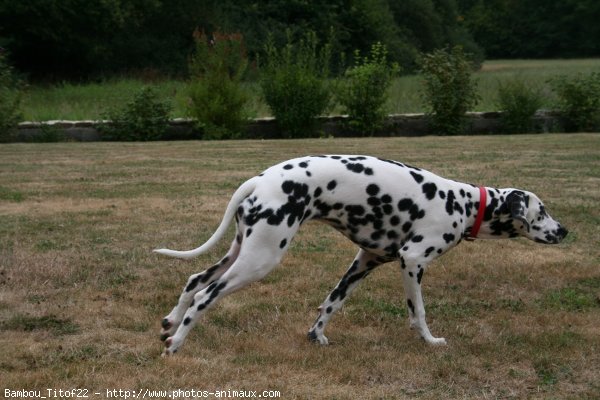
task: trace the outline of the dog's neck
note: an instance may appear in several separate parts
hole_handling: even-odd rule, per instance
[[[466,202],[465,209],[466,219],[464,235],[465,238],[480,239],[491,239],[510,238],[520,236],[519,232],[515,225],[514,221],[510,214],[509,210],[505,203],[509,189],[501,189],[486,187],[486,195],[484,213],[480,227],[476,237],[472,237],[471,233],[475,224],[480,208],[480,192],[478,187],[470,187],[468,191],[471,196],[470,201]]]

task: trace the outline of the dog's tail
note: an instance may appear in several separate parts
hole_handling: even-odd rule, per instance
[[[257,182],[255,177],[242,184],[236,191],[229,202],[222,220],[218,228],[208,240],[198,248],[187,251],[179,251],[167,249],[155,249],[154,252],[164,255],[178,258],[187,259],[192,258],[204,253],[211,248],[223,237],[241,202],[254,191]]]

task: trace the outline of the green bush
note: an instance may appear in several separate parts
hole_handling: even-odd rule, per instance
[[[222,34],[217,32],[209,36],[203,33],[196,34],[196,51],[189,64],[191,79],[188,89],[189,102],[187,107],[189,115],[196,119],[203,132],[203,139],[216,139],[239,138],[247,119],[244,110],[248,97],[241,84],[241,80],[247,68],[248,64],[241,34]]]
[[[339,84],[336,93],[337,100],[343,107],[343,112],[349,115],[349,126],[351,130],[365,134],[372,134],[382,128],[387,114],[385,106],[388,98],[388,91],[393,77],[399,70],[398,64],[390,65],[387,60],[387,47],[379,43],[372,45],[370,55],[365,57],[360,57],[359,51],[355,52],[355,65],[346,70],[343,78]]]
[[[330,104],[331,95],[326,78],[329,74],[329,65],[331,53],[331,47],[327,44],[318,49],[318,41],[315,32],[309,32],[299,42],[293,42],[289,31],[287,43],[283,48],[277,48],[270,39],[265,47],[266,58],[266,64],[261,72],[260,82],[264,98],[276,119],[278,125],[283,131],[283,135],[290,137],[305,137],[314,134],[316,121],[316,117],[323,114]]]
[[[107,111],[105,118],[112,122],[98,125],[98,129],[103,135],[103,140],[132,141],[141,141],[160,140],[164,135],[168,127],[169,118],[169,114],[171,110],[171,103],[159,100],[155,90],[147,86],[142,88],[134,94],[133,99],[125,105],[124,109],[115,109]]]
[[[513,79],[501,84],[498,89],[497,107],[503,112],[501,119],[504,130],[508,133],[524,133],[531,132],[534,128],[532,118],[535,113],[543,104],[543,99],[540,89],[531,87],[521,79]]]
[[[19,112],[22,96],[22,83],[16,78],[11,66],[6,63],[4,55],[0,52],[0,142],[10,141],[13,137],[18,123],[22,117],[20,111]]]
[[[558,106],[567,118],[570,126],[566,126],[567,130],[578,131],[593,131],[600,127],[600,72],[594,72],[589,74],[580,74],[573,77],[559,76],[550,80],[550,84],[560,100]]]
[[[424,87],[422,95],[430,117],[430,122],[434,130],[441,134],[455,135],[464,133],[466,118],[465,113],[477,104],[479,97],[476,90],[478,84],[472,78],[473,65],[460,46],[456,46],[451,49],[441,49],[422,55],[420,59],[421,71],[423,78]]]

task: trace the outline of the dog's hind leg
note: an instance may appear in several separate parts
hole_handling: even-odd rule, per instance
[[[324,329],[334,313],[338,311],[343,305],[346,299],[364,278],[375,268],[389,260],[379,257],[362,249],[358,253],[350,267],[332,292],[326,298],[319,308],[319,314],[314,324],[308,332],[308,336],[309,340],[318,342],[322,345],[328,345],[328,340],[324,333]]]
[[[183,343],[186,337],[195,324],[207,310],[225,296],[265,277],[280,261],[288,247],[289,242],[295,233],[299,224],[293,227],[283,229],[268,225],[263,222],[254,226],[254,233],[250,236],[245,237],[241,245],[238,256],[230,267],[218,279],[214,279],[207,287],[197,292],[185,311],[182,322],[173,335],[165,339],[165,349],[163,355],[169,355],[175,353]],[[288,239],[280,239],[285,236]]]
[[[217,263],[203,272],[191,275],[188,279],[185,287],[179,298],[177,305],[172,310],[162,321],[161,340],[164,341],[174,333],[182,322],[185,313],[192,303],[195,294],[209,286],[213,282],[218,279],[231,267],[238,257],[241,245],[242,237],[240,233],[238,233],[226,255]]]

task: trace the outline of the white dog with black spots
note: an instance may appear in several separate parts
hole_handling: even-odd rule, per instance
[[[508,238],[523,236],[540,243],[556,244],[567,235],[567,230],[549,215],[540,199],[532,193],[523,190],[480,187],[443,178],[425,170],[394,161],[365,156],[329,155],[302,157],[278,164],[242,184],[232,196],[220,225],[208,241],[194,250],[182,251],[159,249],[157,253],[180,258],[191,258],[206,252],[222,238],[234,217],[237,223],[237,233],[227,254],[215,265],[200,273],[190,276],[176,306],[163,320],[161,338],[165,344],[164,356],[175,353],[199,318],[221,298],[265,277],[281,260],[300,226],[307,220],[318,220],[329,224],[359,246],[358,254],[341,280],[320,306],[318,317],[308,333],[309,339],[325,345],[329,342],[323,331],[330,319],[360,282],[375,268],[390,261],[398,261],[401,268],[410,324],[428,344],[445,345],[445,339],[433,337],[427,325],[421,290],[423,275],[430,262],[456,245],[464,238]]]

